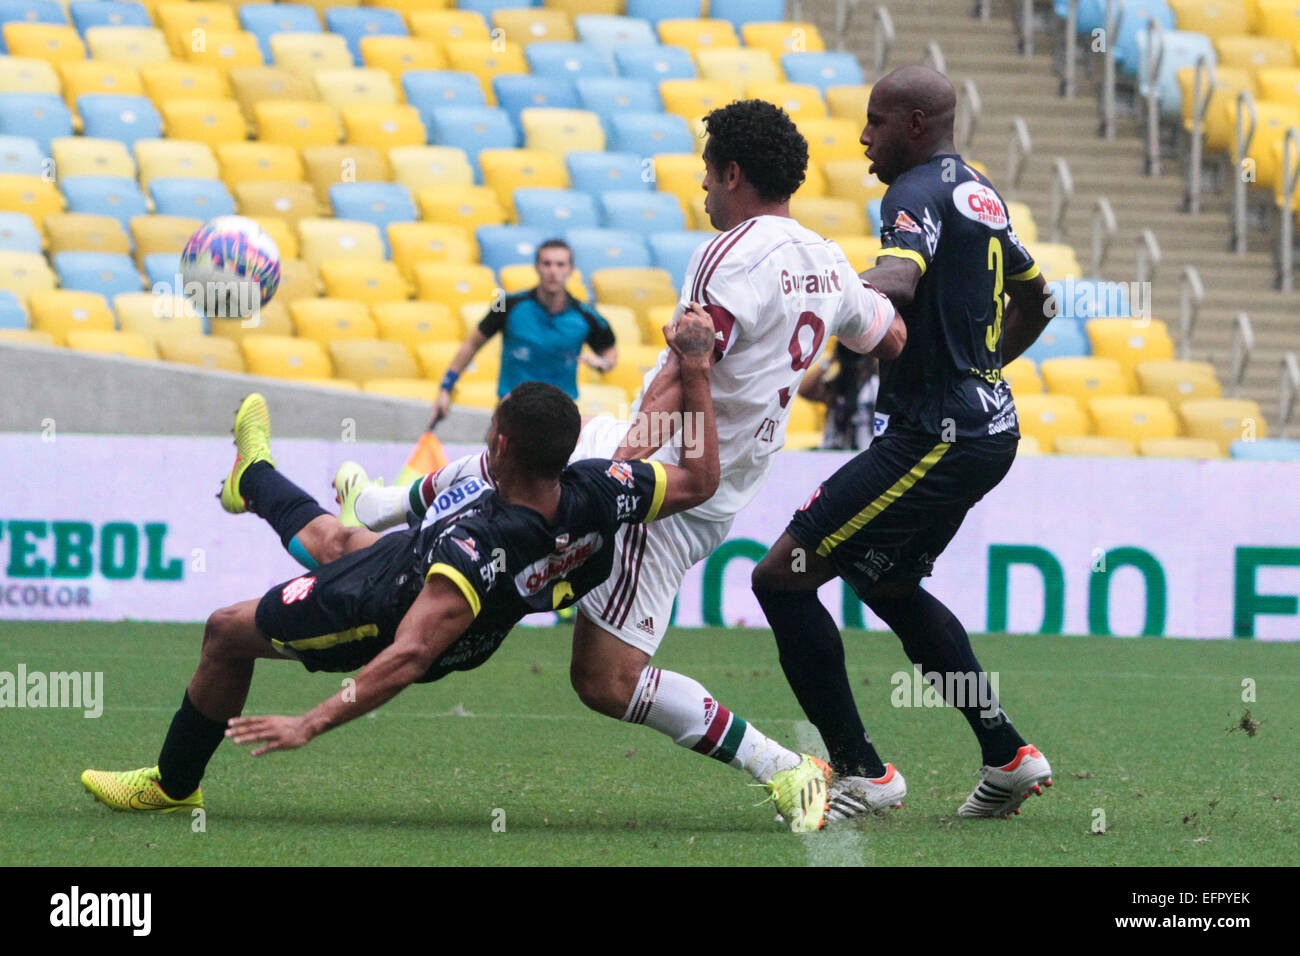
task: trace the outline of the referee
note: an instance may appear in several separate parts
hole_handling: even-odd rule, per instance
[[[999,704],[973,653],[965,628],[938,599],[919,586],[973,505],[1004,478],[1015,456],[1019,436],[1014,401],[1001,369],[1034,342],[1055,311],[1043,277],[1010,226],[1005,203],[986,178],[963,161],[952,142],[956,92],[942,73],[911,64],[892,72],[874,85],[861,140],[876,176],[889,187],[882,204],[882,251],[862,279],[887,294],[907,324],[907,345],[898,359],[882,362],[873,444],[821,484],[752,574],[754,591],[775,634],[783,669],[805,713],[821,734],[836,773],[826,819],[836,821],[899,804],[907,791],[901,774],[882,762],[864,729],[850,688],[840,632],[817,596],[817,587],[838,576],[897,634],[909,659],[923,674],[944,680],[935,689],[969,721],[982,752],[981,782],[958,811],[959,816],[1004,817],[1016,812],[1025,797],[1051,783],[1048,761],[1020,736]]]

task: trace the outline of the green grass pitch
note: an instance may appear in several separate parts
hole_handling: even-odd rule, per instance
[[[1052,761],[1056,785],[1009,821],[960,821],[953,812],[977,780],[978,751],[964,721],[952,710],[891,707],[891,675],[909,667],[895,637],[853,631],[846,635],[850,673],[869,730],[883,755],[908,777],[906,808],[873,817],[857,828],[796,837],[783,830],[746,775],[681,749],[646,728],[625,725],[587,712],[567,685],[568,630],[522,629],[480,670],[408,690],[375,714],[321,737],[304,750],[256,758],[226,742],[218,751],[204,782],[207,810],[203,833],[182,813],[148,817],[112,813],[86,796],[77,778],[84,768],[125,769],[151,764],[197,658],[200,627],[156,624],[8,624],[2,626],[0,671],[103,671],[105,706],[98,720],[58,709],[0,711],[4,759],[0,764],[0,865],[550,864],[709,865],[1271,865],[1292,864],[1300,822],[1294,747],[1300,731],[1300,644],[1067,637],[977,636],[974,645],[986,669],[999,672],[1001,697],[1018,726]],[[809,736],[766,631],[705,629],[672,632],[656,663],[695,676],[735,712],[788,743]],[[338,675],[309,675],[296,663],[259,662],[248,712],[298,713],[338,689]],[[1243,680],[1254,680],[1256,701],[1243,704]],[[1255,733],[1241,728],[1247,708]]]

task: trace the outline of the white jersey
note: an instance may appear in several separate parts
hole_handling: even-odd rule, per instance
[[[691,513],[717,520],[730,518],[752,500],[771,465],[771,456],[784,445],[790,406],[803,375],[832,335],[856,352],[867,353],[881,341],[895,316],[893,306],[885,296],[862,282],[839,246],[787,217],[759,215],[702,244],[691,257],[679,303],[679,312],[693,301],[703,305],[713,318],[717,339],[711,385],[719,442],[721,479],[716,495]],[[676,464],[681,447],[665,446],[651,458]],[[668,358],[666,350],[644,380],[646,387]]]

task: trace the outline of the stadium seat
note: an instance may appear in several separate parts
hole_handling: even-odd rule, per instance
[[[431,110],[431,120],[428,125],[430,142],[445,146],[453,146],[464,150],[475,171],[477,180],[483,183],[483,173],[479,155],[486,150],[494,151],[513,150],[520,140],[507,113],[499,108],[483,107],[439,107]]]
[[[683,47],[695,56],[704,51],[739,47],[739,39],[731,23],[724,20],[683,18],[679,19],[660,19],[655,25],[661,44]]]
[[[599,48],[581,43],[568,43],[549,42],[531,44],[524,51],[529,69],[534,76],[573,81],[581,76],[613,76],[614,72],[605,55]]]
[[[472,232],[465,225],[423,222],[390,224],[388,236],[394,262],[409,283],[415,284],[417,263],[427,261],[449,262],[472,264],[478,260],[478,252]],[[390,296],[391,299],[406,298],[402,296]]]
[[[1004,378],[1012,390],[1013,396],[1044,393],[1045,388],[1034,361],[1021,356],[1004,366],[1002,370]]]
[[[0,136],[0,175],[41,176],[44,170],[44,154],[34,139],[24,136]],[[64,175],[77,173],[64,171],[60,162],[57,144],[78,142],[75,138],[61,138],[52,141],[51,145],[56,167],[59,173]],[[121,150],[121,144],[112,141],[113,146]]]
[[[1134,443],[1143,439],[1154,438],[1172,438],[1178,435],[1178,421],[1172,408],[1164,399],[1150,396],[1104,396],[1091,399],[1088,404],[1094,433],[1100,436],[1126,439]]]
[[[283,258],[296,259],[300,257],[300,251],[297,233],[294,226],[287,220],[280,216],[272,214],[256,214],[248,217],[262,228],[274,242],[276,248]]]
[[[494,41],[465,40],[447,47],[448,64],[452,70],[470,73],[478,79],[488,103],[495,106],[495,98],[491,86],[492,77],[505,73],[529,73],[529,68],[522,47],[509,41],[499,44]]]
[[[700,157],[692,153],[661,153],[655,155],[653,159],[654,185],[660,190],[676,196],[684,208],[688,208],[691,201],[702,194],[702,183],[705,172],[704,165]]]
[[[406,399],[431,404],[436,400],[441,390],[440,383],[420,378],[390,378],[369,380],[361,383],[362,391],[393,398]]]
[[[120,293],[142,291],[142,279],[133,261],[123,254],[71,251],[58,253],[51,257],[54,268],[58,275],[61,288],[66,289],[99,293],[107,300]]]
[[[608,119],[608,135],[606,147],[610,152],[631,153],[642,156],[651,156],[663,153],[696,153],[695,137],[685,119],[680,116],[666,113],[642,113],[630,111],[611,115]]]
[[[565,234],[565,239],[573,250],[574,262],[589,276],[600,270],[612,268],[649,268],[651,264],[650,254],[644,238],[635,232],[604,228],[590,229],[578,228],[569,230]]]
[[[1078,399],[1082,407],[1087,407],[1087,402],[1094,397],[1127,395],[1131,392],[1119,361],[1108,358],[1074,357],[1059,357],[1042,360],[1040,364],[1041,373],[1049,393],[1067,394]]]
[[[1088,420],[1078,401],[1073,396],[1058,394],[1027,394],[1015,398],[1021,434],[1037,438],[1044,452],[1051,453],[1055,451],[1057,437],[1084,435],[1088,433]]]
[[[253,106],[260,141],[287,145],[301,150],[311,146],[335,145],[339,142],[342,132],[336,111],[327,104],[304,100],[271,99],[257,101]]]
[[[178,259],[190,237],[203,225],[204,220],[192,217],[159,215],[141,215],[130,218],[129,225],[134,244],[136,262],[148,273],[148,259],[158,254],[168,254]],[[168,279],[175,275],[176,269],[172,269]],[[149,283],[153,284],[152,274]]]
[[[825,52],[794,52],[783,54],[780,59],[780,65],[788,82],[815,86],[825,95],[830,87],[861,86],[865,83],[864,75],[856,57],[849,53]]]
[[[17,212],[0,212],[0,250],[41,254],[45,238],[28,214]],[[593,209],[592,226],[596,223]]]
[[[315,101],[317,94],[310,80],[290,71],[277,67],[235,67],[229,71],[227,79],[233,95],[250,128],[255,130],[258,126],[257,104],[268,100]]]
[[[864,124],[872,87],[868,85],[846,85],[842,86],[832,86],[824,90],[824,94],[830,116],[851,120],[860,127]]]
[[[49,154],[51,141],[56,138],[73,136],[73,124],[71,112],[60,97],[53,93],[0,93],[0,135],[27,137],[35,141],[45,155]]]
[[[62,94],[65,102],[76,114],[78,98],[83,95],[143,96],[145,92],[139,72],[135,67],[126,64],[88,60],[62,62],[58,64]],[[132,116],[131,122],[139,122]],[[84,126],[84,117],[77,117],[82,120]],[[78,120],[74,117],[74,126]]]
[[[669,273],[657,268],[597,268],[593,265],[588,267],[597,303],[621,305],[633,309],[644,331],[649,322],[649,309],[658,306],[676,305],[678,298],[678,292]]]
[[[568,110],[579,109],[579,102],[570,79],[519,74],[503,74],[493,78],[493,87],[499,106],[508,113],[516,129],[522,133],[521,113],[526,109],[540,107]]]
[[[880,240],[874,236],[856,235],[837,235],[825,237],[833,240],[839,245],[855,271],[860,272],[875,266],[877,256],[881,248]]]
[[[381,35],[394,36],[408,36],[408,31],[404,19],[398,11],[379,7],[355,7],[338,6],[327,9],[325,16],[327,29],[332,33],[343,36],[357,65],[362,63],[361,38]]]
[[[415,221],[418,217],[410,191],[403,185],[392,183],[368,182],[346,183],[331,186],[329,192],[333,212],[336,217],[373,223],[381,229],[381,235],[390,223]]]
[[[809,22],[786,21],[781,17],[770,21],[746,23],[739,28],[745,47],[765,50],[779,63],[782,56],[789,53],[816,53],[825,51],[824,40],[816,25]]]
[[[0,175],[0,211],[25,215],[43,236],[43,226],[46,216],[64,211],[65,198],[54,183],[40,176]]]
[[[331,375],[332,369],[329,357],[320,343],[307,339],[275,335],[257,335],[244,338],[240,341],[248,372],[252,374],[285,379],[327,378]]]
[[[344,297],[328,297],[324,298],[299,298],[288,305],[298,336],[325,345],[334,341],[352,339],[373,339],[377,333],[377,326],[365,302]]]
[[[510,218],[514,219],[513,193],[518,188],[569,188],[570,180],[563,158],[558,154],[546,151],[522,149],[491,149],[482,151],[479,157],[483,175],[484,184],[496,191],[502,205],[507,211]]]
[[[656,46],[658,42],[654,29],[648,20],[608,13],[582,13],[573,18],[578,40],[600,50],[611,66],[616,66],[614,51],[621,46]]]
[[[263,67],[265,63],[257,38],[252,33],[236,30],[208,30],[203,45],[187,45],[184,56],[188,63],[205,66],[218,70],[224,77],[231,69]]]
[[[203,2],[166,2],[158,4],[155,9],[155,16],[158,25],[167,36],[175,54],[179,57],[190,47],[196,30],[202,30],[201,35],[213,31],[230,31],[239,29],[239,24],[235,11],[227,4],[215,2]]]
[[[417,109],[409,105],[366,103],[347,106],[340,110],[345,132],[345,141],[350,144],[370,146],[383,152],[398,146],[423,146],[427,141],[427,131]]]
[[[241,3],[238,11],[240,26],[257,38],[265,62],[273,62],[275,57],[270,41],[272,35],[278,33],[322,33],[322,26],[315,10],[307,5],[277,2],[273,3]]]
[[[487,21],[482,14],[469,10],[436,10],[424,9],[409,14],[408,19],[412,34],[432,41],[444,48],[451,44],[469,40],[484,41],[491,39]]]
[[[496,298],[497,284],[494,269],[483,265],[466,265],[458,263],[424,261],[417,264],[415,269],[417,298],[422,301],[439,303],[447,306],[458,323],[461,309],[469,303],[489,302]]]
[[[141,184],[146,190],[154,179],[169,177],[218,180],[220,173],[220,167],[210,147],[206,143],[177,139],[145,139],[136,143],[134,150]]]
[[[313,187],[322,210],[329,208],[329,188],[333,185],[346,181],[363,182],[388,180],[388,167],[383,154],[375,148],[350,144],[340,145],[330,144],[305,147],[301,150],[305,176]]]
[[[1181,360],[1151,361],[1139,361],[1135,368],[1136,377],[1142,394],[1163,397],[1177,410],[1183,401],[1202,398],[1220,398],[1222,393],[1214,368],[1210,363]]]
[[[143,360],[155,360],[159,357],[153,343],[142,337],[131,333],[110,331],[68,331],[67,336],[67,345],[70,349]]]
[[[1104,317],[1124,317],[1131,314],[1128,283],[1089,279],[1073,279],[1068,282],[1053,280],[1046,284],[1053,294],[1057,305],[1056,317],[1080,321]],[[1018,224],[1017,231],[1023,241],[1029,241]],[[1013,204],[1008,203],[1008,212],[1014,214]]]
[[[26,330],[28,322],[27,313],[22,303],[14,292],[0,288],[0,330]]]
[[[680,230],[680,231],[654,233],[645,237],[651,253],[652,266],[667,271],[675,287],[681,288],[690,260],[697,248],[703,243],[713,238],[714,232]]]
[[[76,291],[61,289],[59,290],[33,291],[28,297],[28,305],[31,316],[31,328],[50,334],[58,345],[66,345],[68,332],[87,331],[115,331],[115,324],[113,315],[104,296],[93,290]]]
[[[815,87],[804,84],[795,84],[776,81],[749,82],[744,91],[746,98],[759,99],[773,104],[781,108],[794,119],[817,119],[826,117],[827,110],[821,94]]]
[[[690,210],[689,218],[693,229],[700,230],[716,230],[711,221],[710,216],[705,206],[705,194],[697,193],[692,195],[689,202]]]
[[[865,205],[872,200],[882,197],[887,187],[873,174],[867,172],[867,165],[860,158],[832,160],[823,164],[823,171],[827,184],[827,194],[832,197],[852,200],[860,205],[865,223]]]
[[[298,224],[300,243],[300,254],[303,261],[315,272],[323,261],[333,259],[348,258],[358,261],[382,261],[386,256],[386,249],[382,233],[379,226],[369,222],[354,221],[341,218],[301,219]]]
[[[1171,438],[1153,438],[1143,439],[1138,442],[1138,449],[1142,457],[1211,459],[1224,457],[1219,444],[1211,439],[1180,437]]]
[[[1151,360],[1169,360],[1173,358],[1173,344],[1164,321],[1135,318],[1095,318],[1087,321],[1086,328],[1093,356],[1112,358],[1119,362],[1129,390],[1136,391],[1138,384],[1134,369],[1139,362]]]
[[[863,148],[859,141],[862,126],[846,119],[831,117],[818,119],[802,119],[796,124],[807,140],[810,163],[823,164],[838,160],[856,160],[861,167]]]
[[[827,184],[822,163],[810,162],[806,169],[804,181],[796,191],[792,199],[816,198],[826,198]]]
[[[63,194],[66,198],[68,211],[105,214],[113,216],[127,227],[132,216],[148,214],[148,202],[135,181],[124,177],[102,176],[70,176],[62,180]]]
[[[1133,457],[1138,453],[1134,441],[1121,437],[1090,435],[1060,435],[1055,440],[1055,451],[1058,455],[1093,457]]]
[[[394,181],[402,184],[414,193],[430,187],[444,187],[473,188],[474,172],[464,151],[456,147],[440,146],[403,146],[390,149],[388,155]]]
[[[256,316],[247,320],[218,318],[208,319],[211,330],[211,337],[231,341],[238,344],[250,338],[273,336],[292,336],[294,331],[292,319],[284,302],[301,296],[291,296],[287,294],[282,271],[281,287],[275,300],[260,309]]]
[[[539,42],[558,43],[573,42],[576,38],[574,27],[568,15],[564,11],[534,8],[497,9],[492,14],[492,24],[504,32],[504,36],[525,46]]]
[[[495,408],[500,366],[501,336],[495,336],[475,356],[468,367],[463,371],[455,392],[455,400],[462,403],[466,390],[482,385],[488,399],[484,407]],[[461,347],[459,343],[447,342],[427,342],[416,347],[416,355],[425,377],[437,380],[443,376],[452,359]],[[475,318],[471,324],[476,327],[487,310],[485,306],[474,311]]]
[[[32,292],[55,289],[58,279],[43,254],[24,252],[0,252],[0,288],[14,294],[23,303]]]
[[[623,111],[640,112],[658,112],[663,108],[655,85],[646,80],[603,76],[580,76],[573,81],[582,108],[594,112],[604,120],[612,114]]]
[[[0,58],[0,93],[45,94],[56,96],[61,93],[62,85],[59,74],[55,67],[43,60],[21,57],[6,56]]]
[[[156,211],[159,215],[190,216],[204,220],[223,215],[234,215],[236,211],[234,200],[224,183],[217,179],[203,179],[180,177],[163,177],[150,180],[148,188]]]
[[[599,304],[596,308],[615,334],[619,353],[619,361],[617,367],[636,369],[640,358],[653,349],[656,356],[660,349],[643,345],[641,341],[641,328],[634,311],[624,306],[609,304]],[[621,384],[634,392],[640,389],[639,379],[635,384],[626,381]],[[651,364],[635,372],[638,376],[643,375],[645,370],[655,364],[652,358]],[[597,377],[590,380],[600,382],[604,377],[583,365]],[[579,369],[580,376],[584,373]]]
[[[508,295],[531,290],[538,285],[538,275],[534,265],[517,264],[502,267],[498,276],[502,290]],[[574,298],[585,301],[590,299],[590,294],[586,287],[581,269],[575,267],[566,283],[566,289]]]
[[[530,264],[535,263],[537,247],[552,237],[541,230],[517,226],[486,226],[475,230],[479,245],[481,262],[495,271],[505,266],[519,263]],[[575,262],[577,257],[575,249]]]
[[[230,85],[222,72],[213,67],[199,64],[168,61],[144,65],[138,72],[144,92],[160,111],[165,101],[191,98],[203,100],[222,100],[230,98]]]
[[[1075,255],[1073,247],[1065,244],[1045,243],[1037,243],[1029,250],[1041,272],[1047,279],[1076,277],[1081,275],[1083,271]]]
[[[417,346],[426,342],[460,342],[463,337],[463,327],[459,317],[448,306],[423,301],[381,303],[373,305],[370,310],[377,324],[379,338],[386,341],[399,342],[413,351]]]
[[[207,369],[242,373],[247,370],[241,350],[235,340],[206,335],[188,336],[177,335],[160,339],[157,344],[162,360]]]
[[[346,69],[356,65],[345,39],[333,33],[278,33],[271,36],[270,43],[273,53],[273,65],[294,73],[309,81],[318,69]]]
[[[628,16],[647,20],[654,24],[666,19],[692,19],[702,17],[704,13],[702,0],[627,0],[626,9]]]
[[[1258,0],[1256,5],[1257,9],[1256,32],[1260,35],[1279,38],[1294,43],[1300,40],[1300,5],[1292,0]]]
[[[419,110],[426,125],[433,130],[433,111],[438,108],[451,107],[482,108],[487,105],[481,84],[473,74],[442,70],[416,70],[403,73],[401,84],[407,102]]]
[[[222,179],[230,188],[239,183],[264,182],[304,182],[304,170],[299,152],[291,147],[272,143],[235,141],[218,144],[215,149]]]
[[[520,121],[524,136],[525,149],[551,152],[562,157],[571,150],[602,151],[605,147],[605,134],[597,114],[582,110],[568,110],[541,108],[529,108],[520,113]]]
[[[680,47],[652,45],[642,46],[627,44],[614,48],[614,57],[619,75],[626,78],[643,79],[656,84],[668,80],[696,78],[696,69],[690,52]]]
[[[1241,440],[1232,442],[1230,449],[1230,458],[1262,461],[1300,461],[1300,441],[1294,439],[1272,438],[1263,438],[1254,440]]]
[[[315,218],[317,211],[316,191],[307,183],[290,181],[246,181],[237,183],[234,191],[240,215],[252,217],[269,216],[280,218],[295,233],[299,222],[304,218]]]
[[[515,191],[514,201],[519,225],[559,235],[569,228],[598,227],[600,223],[595,201],[589,193],[570,190],[523,188]]]
[[[766,51],[759,49],[702,49],[696,55],[700,76],[703,80],[726,83],[732,88],[734,98],[744,98],[748,86],[757,83],[778,83],[784,80],[777,63]]]
[[[399,99],[397,87],[388,73],[382,69],[353,67],[345,69],[324,69],[314,72],[312,79],[320,100],[339,110],[351,105],[372,103],[385,104],[397,104]]]
[[[153,23],[148,10],[143,4],[118,0],[81,0],[67,4],[73,26],[84,36],[91,27],[104,26],[152,27]]]
[[[796,196],[790,200],[791,216],[801,224],[820,235],[867,235],[868,225],[863,205],[850,199],[838,198],[803,198]]]
[[[247,134],[246,122],[238,105],[233,99],[216,99],[183,98],[165,100],[160,106],[169,138],[202,142],[213,148],[222,143],[243,140]]]
[[[157,295],[150,292],[120,294],[113,298],[113,307],[120,331],[137,335],[155,345],[165,339],[178,336],[188,337],[204,335],[204,320],[185,296],[177,294]]]
[[[173,253],[156,253],[143,257],[142,264],[147,286],[151,288],[157,288],[161,285],[173,290],[183,285],[180,277],[180,252]]]
[[[1267,423],[1257,403],[1251,400],[1233,399],[1197,399],[1185,400],[1178,408],[1178,415],[1183,425],[1183,431],[1188,437],[1207,438],[1216,441],[1225,455],[1229,454],[1235,441],[1267,438]]]
[[[1168,0],[1169,5],[1174,12],[1178,29],[1182,31],[1193,31],[1212,36],[1224,36],[1251,32],[1249,15],[1246,3],[1241,0]]]
[[[387,71],[395,88],[400,89],[403,76],[409,71],[434,71],[446,69],[447,60],[440,48],[429,40],[416,37],[376,35],[363,37],[360,43],[363,64],[367,67]]]
[[[1154,18],[1167,34],[1175,30],[1175,17],[1166,0],[1126,0],[1119,23],[1118,34],[1113,41],[1114,57],[1118,70],[1132,76],[1137,72],[1140,56],[1138,36],[1147,31],[1150,20]]]
[[[479,226],[492,225],[503,225],[506,221],[506,213],[495,191],[483,186],[464,185],[451,190],[441,186],[434,186],[417,190],[416,197],[423,221],[460,225],[474,232]]]
[[[9,22],[3,25],[3,40],[10,56],[40,59],[52,64],[70,60],[81,60],[86,58],[86,47],[77,31],[67,24]]]
[[[111,216],[76,213],[57,213],[46,216],[45,229],[48,240],[50,254],[66,251],[87,251],[126,254],[130,252],[131,240],[119,221]],[[39,231],[36,235],[39,242]]]
[[[413,379],[419,375],[419,369],[415,359],[404,343],[374,339],[335,340],[329,344],[329,352],[334,364],[336,375],[340,378],[349,379],[359,384],[366,381],[388,378]]]
[[[155,28],[127,26],[97,26],[87,29],[85,36],[85,43],[93,59],[129,63],[138,67],[171,59],[171,53],[163,32]]]
[[[684,231],[687,227],[686,220],[679,203],[671,194],[658,192],[630,191],[607,191],[600,195],[601,213],[604,227],[639,234],[647,238],[653,233],[665,231]]]
[[[573,151],[565,158],[570,177],[576,188],[593,196],[609,191],[627,191],[640,190],[648,192],[653,189],[652,177],[644,159],[636,154],[608,152]]]
[[[737,97],[730,83],[702,79],[692,80],[665,80],[659,84],[659,92],[666,113],[677,115],[689,121],[695,120],[718,108],[722,107]]]
[[[1250,71],[1252,77],[1260,68],[1288,68],[1296,65],[1292,45],[1282,38],[1255,36],[1215,36],[1213,40],[1219,67],[1239,67]]]

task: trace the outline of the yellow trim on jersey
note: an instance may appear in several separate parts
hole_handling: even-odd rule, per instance
[[[653,522],[658,516],[667,488],[667,478],[666,471],[661,463],[654,461],[647,462],[652,467],[655,477],[655,486],[651,504],[643,523]]]
[[[349,643],[375,636],[380,632],[377,624],[367,624],[344,631],[311,638],[298,639],[285,642],[273,639],[271,643],[278,647],[288,647],[294,650],[317,650],[329,648],[340,644]]]
[[[1038,266],[1035,262],[1030,268],[1018,274],[1006,276],[1007,281],[1029,281],[1037,277],[1041,273]]]
[[[477,593],[463,574],[457,568],[445,563],[439,562],[432,565],[426,575],[426,583],[435,573],[446,577],[456,585],[470,605],[475,617],[481,612],[481,602]]]
[[[940,442],[892,486],[859,512],[837,531],[823,539],[817,549],[817,554],[825,558],[837,546],[850,537],[883,511],[925,475],[928,471],[945,453],[951,447],[950,443]]]
[[[890,256],[908,259],[915,262],[919,267],[923,276],[927,268],[924,258],[918,253],[911,249],[889,247],[882,249],[876,253],[877,262],[881,257]]]

